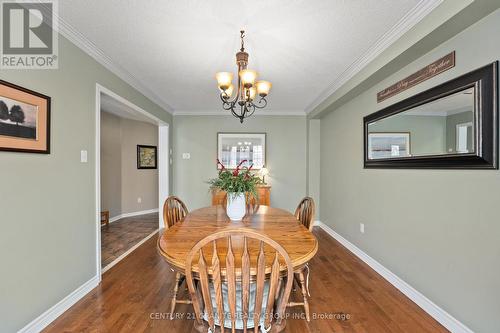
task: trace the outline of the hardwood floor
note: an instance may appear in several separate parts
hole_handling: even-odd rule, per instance
[[[101,226],[101,267],[105,267],[153,232],[158,229],[159,221],[159,217],[158,213],[151,213],[153,214],[148,214],[124,218],[116,221],[106,226]]]
[[[314,233],[319,239],[319,251],[311,262],[310,301],[310,308],[312,319],[309,323],[302,319],[288,319],[285,332],[295,333],[314,332],[367,332],[371,333],[384,332],[447,332],[447,330],[370,268],[322,230],[315,226]],[[153,237],[103,275],[103,280],[101,284],[44,330],[45,333],[78,332],[160,332],[178,333],[193,332],[193,322],[185,317],[193,311],[189,305],[178,305],[176,311],[181,318],[169,320],[168,313],[174,274],[156,250],[157,237]],[[300,307],[287,310],[291,314],[304,315]],[[300,300],[298,290],[293,296]]]

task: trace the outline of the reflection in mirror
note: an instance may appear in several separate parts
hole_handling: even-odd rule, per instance
[[[368,124],[368,159],[381,159],[420,156],[475,153],[474,117],[475,91],[472,87],[467,89],[388,117],[372,122]]]

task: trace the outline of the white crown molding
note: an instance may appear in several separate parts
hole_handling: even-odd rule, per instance
[[[58,13],[55,13],[55,18],[58,23],[58,33],[59,33],[99,63],[145,96],[169,113],[173,115],[173,108],[165,101],[150,89],[145,86],[138,78],[121,66],[116,63],[92,42],[86,37],[58,15]],[[43,0],[35,0],[37,1],[43,5]]]
[[[95,276],[86,282],[49,309],[42,314],[17,332],[20,333],[36,333],[40,332],[58,317],[62,314],[78,301],[82,298],[98,285],[100,281],[100,276]]]
[[[175,116],[228,116],[232,117],[231,111],[227,111],[219,110],[221,111],[213,110],[212,111],[208,110],[193,111],[187,110],[177,110],[172,114]],[[252,115],[255,116],[306,116],[305,112],[301,110],[291,111],[267,110],[262,111],[258,110]]]
[[[314,225],[321,228],[374,270],[395,287],[450,331],[456,333],[473,333],[473,331],[437,305],[392,272],[360,249],[337,233],[329,226],[319,221],[315,221]]]
[[[304,111],[300,111],[301,115],[306,115],[312,111],[371,62],[379,55],[419,22],[440,4],[444,0],[422,0],[413,8],[360,57],[355,61],[342,73],[319,95],[309,105]],[[175,110],[165,101],[154,92],[143,84],[138,78],[121,66],[116,63],[86,37],[58,15],[56,15],[59,25],[59,33],[70,41],[106,68],[161,107],[170,114],[177,115],[220,115],[222,114],[210,111],[199,111],[199,112],[179,110]],[[298,112],[280,111],[274,111],[265,110],[268,115],[299,115]],[[44,0],[34,0],[42,3]],[[256,114],[254,115],[266,115],[266,114]]]
[[[306,115],[312,111],[347,82],[364,68],[403,35],[412,28],[440,4],[444,0],[422,0],[413,8],[387,32],[368,49],[365,53],[356,60],[343,72],[319,95],[309,105],[304,111],[274,111],[266,110],[264,114],[256,113],[255,115]],[[55,15],[59,25],[59,33],[86,53],[99,63],[168,112],[174,115],[222,115],[214,111],[195,111],[175,110],[165,101],[154,92],[143,84],[140,80],[127,70],[116,63],[91,41],[58,15]],[[44,0],[35,0],[42,3]]]
[[[378,56],[418,23],[433,10],[444,0],[422,0],[413,8],[379,39],[362,55],[358,58],[343,72],[337,77],[333,83],[308,105],[305,111],[308,115],[311,112],[352,78],[370,63]]]

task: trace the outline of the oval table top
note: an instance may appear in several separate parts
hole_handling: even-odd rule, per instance
[[[219,205],[198,209],[189,213],[184,220],[165,230],[158,240],[158,251],[175,270],[181,272],[185,271],[187,255],[197,242],[209,235],[222,230],[237,228],[250,228],[263,233],[279,243],[288,253],[293,264],[294,270],[301,268],[315,255],[318,249],[318,242],[315,236],[296,219],[291,213],[281,209],[261,205],[250,209],[242,221],[230,221],[223,207]],[[235,258],[235,264],[239,267],[238,258],[241,258],[243,241],[232,241]],[[252,268],[254,265],[252,257],[256,257],[260,243],[248,241],[248,245]],[[222,246],[218,244],[218,252],[221,262],[225,262],[225,254],[228,246]],[[269,267],[274,256],[274,251],[266,246],[265,253]],[[203,249],[207,262],[211,262],[212,253],[211,249]],[[197,271],[197,267],[193,265],[193,271]]]

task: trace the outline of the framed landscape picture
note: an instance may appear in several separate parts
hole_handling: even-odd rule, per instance
[[[253,164],[253,169],[258,170],[264,167],[266,163],[266,133],[218,133],[218,159],[226,168],[235,169],[240,162],[246,160],[243,166],[249,167]]]
[[[2,80],[0,80],[0,150],[9,151],[50,154],[50,97],[44,95]]]
[[[368,133],[368,158],[371,159],[397,158],[402,157],[407,157],[411,155],[410,146],[410,132],[393,133],[389,132],[385,133],[376,132]]]
[[[137,145],[137,168],[140,169],[156,169],[157,167],[157,147],[155,146],[143,145]]]

